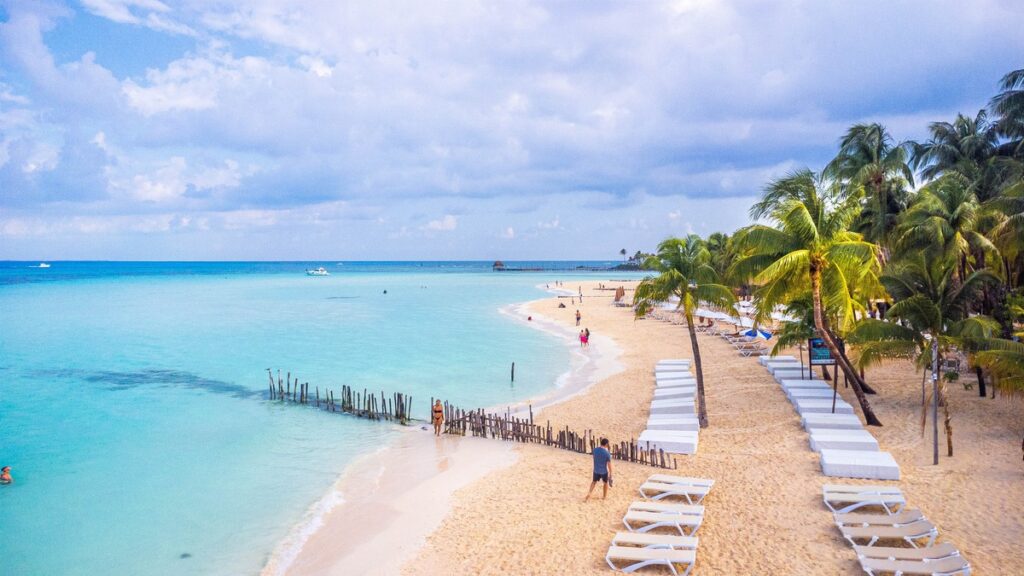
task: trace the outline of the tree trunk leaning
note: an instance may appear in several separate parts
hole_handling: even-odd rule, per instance
[[[697,405],[699,426],[702,428],[708,427],[708,421],[705,400],[705,393],[702,370],[702,364],[697,335],[693,322],[692,310],[685,310],[687,328],[689,333],[694,360],[695,371],[697,386]]]
[[[842,369],[852,383],[853,390],[863,413],[866,423],[873,426],[878,426],[882,425],[873,411],[865,395],[859,375],[853,367],[840,352],[839,348],[828,329],[824,319],[820,288],[821,282],[821,270],[812,262],[810,273],[813,303],[813,312],[815,326],[832,355],[836,360],[838,367]]]

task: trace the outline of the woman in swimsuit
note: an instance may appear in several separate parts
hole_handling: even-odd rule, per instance
[[[435,434],[440,437],[442,425],[444,420],[444,409],[440,400],[436,400],[432,410],[432,418]]]
[[[13,479],[10,473],[10,466],[4,466],[0,471],[0,484],[9,484],[13,483]]]

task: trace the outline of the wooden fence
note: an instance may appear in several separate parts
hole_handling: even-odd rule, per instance
[[[548,420],[544,425],[534,423],[532,405],[528,410],[528,417],[516,417],[509,410],[504,414],[487,413],[482,409],[466,411],[444,402],[445,425],[444,430],[445,434],[466,435],[525,443],[538,444],[590,455],[600,440],[589,429],[579,433],[567,427],[555,429]],[[642,446],[633,439],[628,442],[610,443],[609,450],[614,459],[669,469],[677,469],[677,459],[661,450],[650,446]]]
[[[487,413],[482,409],[466,411],[444,401],[444,434],[471,436],[542,445],[583,454],[591,454],[599,442],[590,429],[580,433],[567,427],[554,429],[549,421],[542,425],[534,423],[532,406],[528,406],[528,417],[518,417],[508,410],[503,414]],[[383,390],[379,394],[364,388],[361,393],[344,384],[339,396],[325,387],[322,395],[318,386],[311,389],[308,382],[301,382],[288,371],[283,379],[279,370],[276,379],[268,367],[268,396],[270,400],[314,406],[328,411],[348,414],[367,419],[394,421],[404,425],[414,422],[426,422],[412,417],[412,397],[401,393],[386,394]],[[610,443],[609,450],[614,459],[667,469],[677,469],[677,460],[659,449],[641,445],[633,439],[628,442]],[[434,406],[432,398],[428,407]]]

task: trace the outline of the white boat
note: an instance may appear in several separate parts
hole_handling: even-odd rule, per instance
[[[50,268],[51,266],[50,264],[43,262],[42,262],[36,267],[41,268]]]
[[[328,276],[329,272],[323,267],[320,267],[315,269],[307,269],[306,274],[310,276]]]

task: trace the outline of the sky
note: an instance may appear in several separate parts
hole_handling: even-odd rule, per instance
[[[616,259],[620,249],[650,251],[667,236],[733,230],[748,223],[747,209],[769,180],[805,166],[818,170],[834,155],[842,132],[856,122],[882,122],[898,140],[927,138],[927,124],[983,108],[1006,72],[1024,66],[1024,3],[1017,0],[823,2],[815,0],[683,0],[671,2],[394,1],[282,0],[0,0],[0,259],[225,260]]]

